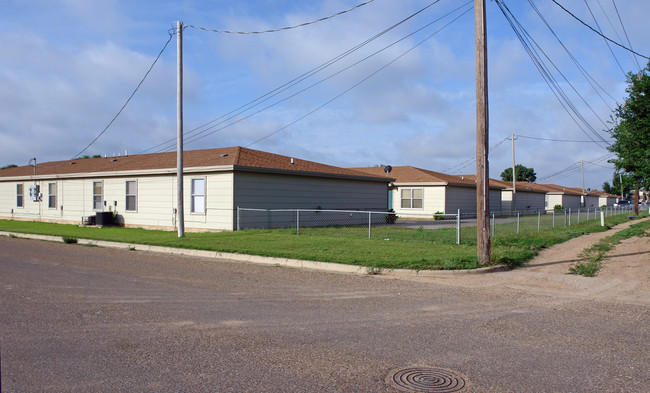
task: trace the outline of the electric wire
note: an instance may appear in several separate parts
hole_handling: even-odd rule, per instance
[[[441,173],[447,173],[452,174],[457,173],[468,166],[476,162],[476,158],[472,158],[451,167],[444,169]],[[489,148],[488,153],[492,152],[502,145],[506,141],[510,140],[510,136],[505,138]]]
[[[605,42],[616,63],[623,74],[625,78],[626,74],[618,59],[607,40],[605,40]],[[584,0],[584,2],[588,9],[591,16],[594,21],[599,32],[603,32],[591,9],[587,1],[588,0]]]
[[[624,41],[618,31],[618,30],[614,25],[609,17],[608,13],[605,10],[600,0],[596,0],[598,5],[610,26],[614,32],[616,36],[619,41],[624,42]],[[632,53],[628,52],[625,53],[632,59],[632,62],[635,62],[635,57]],[[631,48],[631,44],[630,46],[629,41],[628,39],[628,44]],[[620,17],[619,20],[620,22]],[[622,27],[622,22],[621,25]]]
[[[298,91],[284,98],[257,111],[242,118],[236,120],[216,130],[206,133],[209,130],[205,130],[189,139],[187,143],[191,143],[229,127],[247,119],[255,115],[273,107],[294,97],[342,73],[380,53],[403,41],[408,38],[430,26],[455,12],[467,5],[471,3],[471,1],[469,1],[441,17],[431,22],[409,34],[380,49],[356,62]],[[348,91],[357,86],[358,84],[342,93],[344,94]],[[441,0],[437,0],[429,5],[428,7],[436,3]],[[290,125],[295,124],[293,121]],[[310,114],[316,111],[314,111],[309,113]],[[321,108],[320,106],[317,110]]]
[[[614,0],[612,0],[613,5],[617,15],[619,22],[620,23],[627,41],[629,47],[633,49],[628,35],[622,20],[616,4]],[[639,70],[642,69],[641,65],[640,65],[636,56],[633,56],[634,60],[636,63]]]
[[[172,33],[173,29],[168,32],[169,33],[169,37],[167,41],[139,83],[135,89],[131,94],[124,104],[117,113],[112,119],[106,127],[82,150],[71,158],[71,160],[76,157],[80,156],[102,136],[111,126],[119,116],[129,103],[144,82],[163,53],[172,39],[175,33],[176,32]]]
[[[275,131],[268,134],[263,137],[256,140],[245,147],[249,147],[280,132],[303,119],[321,109],[350,91],[363,83],[389,66],[422,44],[466,14],[474,7],[472,7],[465,11],[437,30],[389,62],[344,91],[318,107],[288,124]]]
[[[574,140],[556,139],[544,138],[528,136],[518,134],[517,137],[520,137],[528,139],[541,140],[545,141],[562,142],[583,143],[597,143],[596,141],[590,140]]]
[[[578,121],[576,117],[584,124],[599,141],[597,142],[605,144],[602,148],[606,149],[608,145],[607,141],[590,125],[561,87],[551,72],[545,64],[535,48],[536,47],[548,58],[543,51],[526,30],[519,22],[502,0],[497,0],[496,3],[529,56],[547,84],[565,110],[580,129],[589,139],[596,141],[583,127]]]
[[[595,29],[583,21],[564,7],[555,0],[551,0],[563,10],[577,20],[582,24],[602,37],[608,41],[636,55],[646,59],[650,60],[650,57],[641,54],[611,39]]]
[[[589,73],[580,63],[577,59],[572,53],[565,45],[533,2],[532,0],[527,0],[536,13],[568,55],[572,61],[576,66],[580,72],[590,85],[594,91],[600,98],[603,102],[609,108],[610,112],[613,112],[613,109],[596,88],[597,85],[612,101],[617,102],[617,100],[604,89]]]
[[[436,0],[421,9],[348,50],[312,69],[295,78],[290,81],[223,115],[199,126],[185,133],[186,137],[190,137],[194,138],[206,133],[212,129],[221,125],[254,108],[288,90],[329,67],[401,25],[418,15],[439,2],[441,0]],[[143,151],[143,153],[159,148],[158,152],[172,148],[175,143],[175,137]],[[249,115],[244,118],[222,127],[208,135],[212,134],[246,119],[252,117]],[[267,107],[252,114],[255,115],[294,96],[295,94]],[[300,91],[302,92],[318,84],[318,82]],[[188,143],[198,140],[199,138],[188,141]]]
[[[247,31],[249,32],[239,31],[219,30],[202,27],[191,25],[186,26],[196,29],[210,32],[228,34],[247,35],[258,34],[271,33],[288,30],[294,29],[307,26],[333,18],[339,16],[357,9],[374,1],[375,0],[369,0],[364,2],[346,10],[338,12],[334,14],[308,22],[303,23],[296,25],[279,28],[260,31]]]

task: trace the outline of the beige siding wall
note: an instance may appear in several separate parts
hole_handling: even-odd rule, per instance
[[[562,205],[565,209],[569,209],[576,210],[581,207],[581,196],[576,195],[547,194],[548,203],[546,207],[547,210],[552,210],[555,205]]]
[[[176,177],[169,175],[100,178],[94,179],[62,179],[37,181],[42,195],[41,202],[30,201],[28,190],[33,181],[23,183],[25,192],[23,209],[16,206],[16,182],[0,182],[0,217],[9,218],[70,223],[80,223],[82,218],[97,213],[93,208],[93,182],[100,180],[103,184],[103,200],[105,204],[100,211],[118,211],[118,223],[128,226],[174,229],[176,220],[174,209],[176,205]],[[193,230],[225,229],[232,230],[232,172],[195,176],[186,173],[184,181],[184,198],[186,229]],[[190,213],[191,191],[191,180],[194,176],[206,179],[206,209],[204,214]],[[126,180],[133,180],[137,182],[137,209],[133,211],[126,211]],[[57,183],[57,203],[54,209],[48,208],[48,183]]]
[[[431,216],[438,211],[445,212],[445,186],[429,186],[407,185],[401,185],[392,191],[393,193],[393,208],[399,217],[403,217],[424,215]],[[423,199],[422,208],[401,208],[401,189],[422,189],[423,195]]]
[[[599,197],[599,206],[601,206],[605,205],[608,207],[610,207],[614,205],[616,201],[616,198],[608,197]]]

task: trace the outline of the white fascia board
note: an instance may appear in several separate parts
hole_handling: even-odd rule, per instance
[[[174,168],[164,168],[162,169],[139,170],[117,171],[87,172],[79,173],[57,174],[8,177],[0,178],[0,182],[32,181],[45,180],[70,179],[93,178],[122,177],[153,176],[151,175],[176,175],[178,169]],[[183,169],[184,174],[194,173],[217,172],[227,172],[233,170],[234,165],[222,165],[220,166],[192,167]]]

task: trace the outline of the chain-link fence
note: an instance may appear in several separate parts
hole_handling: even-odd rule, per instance
[[[455,214],[410,214],[406,216],[399,216],[392,212],[343,210],[277,209],[255,209],[238,207],[236,216],[237,230],[254,229],[272,229],[300,235],[319,235],[353,237],[364,237],[372,239],[420,241],[442,244],[474,243],[476,239],[476,213],[466,213],[459,211]],[[516,212],[490,212],[491,236],[497,237],[541,230],[548,228],[573,225],[589,220],[600,220],[602,213],[605,217],[631,213],[631,207],[588,209]]]

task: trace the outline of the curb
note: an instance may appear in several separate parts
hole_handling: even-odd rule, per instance
[[[342,273],[362,275],[376,275],[398,277],[450,277],[508,271],[509,267],[505,265],[500,265],[468,270],[421,270],[399,269],[387,269],[348,265],[336,263],[299,260],[295,259],[231,253],[159,246],[85,239],[78,239],[77,244],[109,248],[187,256],[225,260],[235,262],[244,262],[265,265],[269,265],[337,273]],[[29,234],[0,231],[1,236],[63,243],[62,237],[56,236]]]

